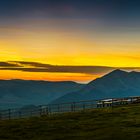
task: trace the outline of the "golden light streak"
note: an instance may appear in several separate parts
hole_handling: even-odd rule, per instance
[[[49,72],[44,73],[38,72],[29,72],[13,71],[8,70],[4,71],[0,70],[0,79],[17,79],[32,80],[39,80],[54,81],[70,81],[83,82],[87,82],[100,76],[101,75],[96,74],[96,75],[85,74],[69,73],[47,73]]]

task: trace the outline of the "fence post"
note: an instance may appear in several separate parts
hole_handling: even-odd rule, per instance
[[[11,109],[8,109],[8,118],[10,121],[11,117]]]
[[[96,101],[96,106],[97,108],[101,108],[100,101],[98,101],[100,100]]]
[[[45,111],[47,116],[49,114],[49,112],[48,105],[45,110],[47,111]]]
[[[51,114],[51,106],[49,104],[48,109],[48,114]]]
[[[58,112],[60,112],[60,105],[58,103]]]
[[[131,96],[131,103],[133,103],[133,98]]]
[[[114,101],[113,103],[114,100],[112,98],[112,106],[111,104],[112,108],[114,105]]]
[[[74,101],[71,105],[71,112],[74,112],[75,110],[75,103]]]
[[[83,110],[85,110],[85,104],[83,104]]]
[[[19,118],[21,118],[21,111],[19,111],[18,114]]]
[[[40,104],[39,109],[39,114],[41,117],[42,113],[42,106]]]
[[[105,106],[105,102],[103,100],[103,109]]]

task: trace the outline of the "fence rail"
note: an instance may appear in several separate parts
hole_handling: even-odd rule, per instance
[[[67,112],[72,112],[79,111],[83,110],[96,108],[111,107],[121,105],[127,104],[136,103],[140,101],[140,95],[139,97],[135,97],[119,98],[108,99],[96,100],[84,101],[74,102],[58,104],[54,104],[44,105],[36,106],[35,108],[29,109],[24,109],[20,108],[4,110],[0,111],[0,119],[3,120],[8,120],[13,119],[24,118],[36,116],[48,115],[51,114]]]

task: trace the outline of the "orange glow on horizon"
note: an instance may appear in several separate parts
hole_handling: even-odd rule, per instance
[[[38,80],[55,81],[72,81],[81,82],[83,83],[88,82],[97,78],[101,76],[97,74],[95,75],[85,74],[69,73],[48,73],[44,72],[46,73],[36,72],[29,72],[15,71],[5,70],[7,71],[0,70],[0,79],[4,79],[8,80],[11,79],[16,79],[33,80]]]

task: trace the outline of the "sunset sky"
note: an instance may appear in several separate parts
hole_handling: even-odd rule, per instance
[[[43,80],[59,81],[64,80],[73,80],[79,82],[87,82],[98,77],[99,77],[112,70],[118,68],[129,70],[140,70],[140,0],[1,0],[0,3],[0,73],[0,79],[20,79]]]

